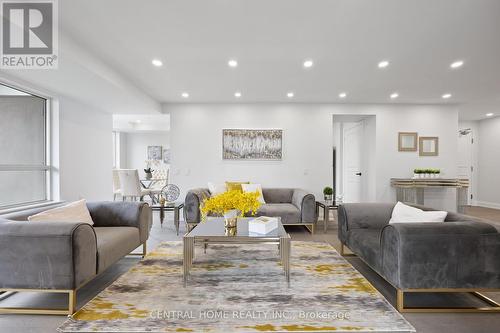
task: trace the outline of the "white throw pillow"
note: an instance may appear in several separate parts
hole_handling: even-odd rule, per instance
[[[68,204],[64,206],[51,209],[28,217],[28,221],[33,222],[78,222],[87,223],[91,225],[94,224],[89,211],[86,205],[86,200],[82,199]]]
[[[210,182],[208,184],[208,188],[211,195],[213,196],[224,193],[227,191],[226,185],[225,183],[217,184]]]
[[[266,204],[266,203],[263,196],[261,184],[241,184],[243,192],[246,193],[250,192],[254,192],[258,191],[259,193],[260,194],[258,199],[261,204]]]
[[[424,211],[420,209],[413,207],[407,205],[400,202],[398,202],[395,206],[393,210],[391,219],[388,223],[408,223],[431,222],[444,222],[447,216],[447,211]]]

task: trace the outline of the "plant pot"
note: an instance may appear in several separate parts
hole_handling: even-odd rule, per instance
[[[324,200],[327,201],[332,201],[333,199],[333,195],[329,194],[331,195],[324,195]]]
[[[152,179],[152,173],[145,173],[145,178],[148,180]]]
[[[237,228],[235,227],[231,227],[233,228],[225,228],[225,236],[236,236],[237,234]]]

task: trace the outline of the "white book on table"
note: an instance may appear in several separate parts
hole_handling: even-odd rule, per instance
[[[250,233],[261,234],[267,234],[274,230],[278,228],[278,218],[274,217],[270,217],[262,216],[257,218],[253,219],[248,222],[249,226],[249,231]]]

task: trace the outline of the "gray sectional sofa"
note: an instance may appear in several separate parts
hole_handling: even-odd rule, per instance
[[[0,313],[65,314],[71,314],[75,311],[76,299],[76,291],[88,282],[98,276],[114,263],[141,245],[143,249],[142,255],[146,254],[146,244],[152,223],[151,209],[147,203],[127,202],[96,202],[86,204],[95,225],[73,222],[27,222],[27,217],[50,208],[42,208],[0,216],[0,291],[30,291],[68,293],[69,305],[67,310],[11,308],[0,308]]]
[[[397,307],[400,312],[419,311],[430,311],[430,309],[404,307],[404,294],[408,292],[471,292],[494,307],[461,309],[460,311],[499,311],[500,307],[477,292],[500,290],[500,229],[492,222],[473,217],[449,212],[445,223],[400,223],[388,224],[395,204],[371,203],[342,204],[338,211],[338,236],[342,245],[341,254],[345,254],[344,248],[347,247],[393,286],[397,289]],[[433,309],[437,311],[454,311],[457,309]],[[424,207],[417,207],[426,210],[432,210]]]
[[[304,225],[313,233],[317,221],[316,208],[316,203],[314,195],[304,190],[288,188],[263,188],[262,190],[265,202],[257,212],[256,216],[280,216],[283,225]],[[189,190],[185,199],[184,213],[186,222],[191,227],[201,221],[200,206],[203,200],[210,197],[209,189],[203,188]]]

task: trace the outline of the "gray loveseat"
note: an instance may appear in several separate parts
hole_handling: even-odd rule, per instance
[[[27,222],[27,217],[50,208],[43,208],[0,216],[0,291],[30,291],[68,293],[69,297],[68,310],[38,309],[26,309],[0,308],[0,313],[70,314],[75,311],[77,290],[103,272],[114,263],[143,244],[143,256],[146,252],[146,244],[151,226],[151,208],[145,203],[123,202],[94,202],[87,205],[94,223],[93,227],[86,223],[58,222]]]
[[[419,311],[429,311],[430,309],[404,307],[404,292],[472,292],[495,307],[495,304],[485,299],[478,291],[500,289],[500,235],[498,227],[489,221],[473,217],[450,212],[444,223],[389,223],[395,204],[371,203],[342,204],[338,211],[338,237],[342,244],[341,252],[344,256],[345,245],[368,265],[397,289],[397,307],[400,312]],[[498,307],[464,309],[472,311],[483,310],[487,311],[500,310]],[[457,309],[439,309],[438,311],[452,311]],[[433,210],[425,207],[417,207],[426,210]]]
[[[262,191],[266,204],[262,204],[256,215],[259,216],[280,216],[283,225],[304,225],[313,233],[317,221],[316,208],[316,204],[314,195],[304,190],[288,188],[263,188]],[[187,194],[185,200],[184,212],[186,221],[190,227],[199,223],[201,219],[200,206],[204,199],[210,197],[210,191],[205,188],[191,189]]]

